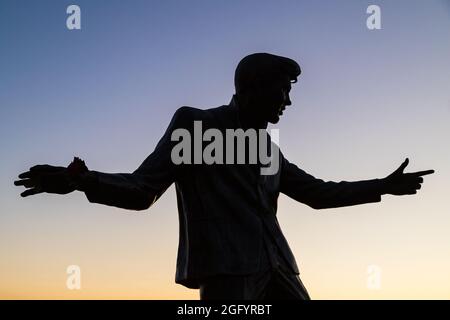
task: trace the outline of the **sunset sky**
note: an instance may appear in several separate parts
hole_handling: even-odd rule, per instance
[[[279,221],[299,265],[301,278],[313,299],[450,299],[450,0],[342,1],[231,0],[148,1],[90,0],[1,0],[0,5],[0,145],[2,157],[0,169],[0,299],[198,299],[198,292],[175,284],[176,253],[178,242],[178,218],[174,185],[149,210],[137,212],[89,203],[84,194],[78,191],[65,196],[46,194],[20,198],[23,188],[12,185],[18,174],[37,164],[68,165],[75,155],[81,157],[91,170],[106,172],[133,172],[153,150],[176,109],[184,105],[205,109],[229,103],[234,90],[233,78],[236,65],[244,55],[256,52],[268,52],[292,58],[299,62],[304,71],[290,93],[292,102],[277,125],[268,128],[279,128],[281,148],[286,157],[308,173],[325,180],[348,181],[382,178],[394,171],[408,156],[411,162],[405,172],[433,169],[437,172],[427,177],[418,195],[398,197],[384,195],[381,202],[337,209],[315,210],[282,195],[279,200]],[[69,290],[66,286],[66,267],[77,264],[81,269],[81,290]],[[81,30],[68,30],[66,9],[71,3],[81,7]],[[381,7],[381,30],[368,30],[366,9],[371,3]],[[377,266],[381,271],[380,289],[368,288],[369,266]]]

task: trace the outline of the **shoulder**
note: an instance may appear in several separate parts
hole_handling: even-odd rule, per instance
[[[189,121],[196,120],[200,120],[204,116],[205,110],[188,106],[182,106],[176,110],[174,114],[173,119],[178,120],[191,120]]]
[[[173,116],[172,120],[172,124],[178,127],[182,127],[191,126],[194,121],[201,121],[207,124],[214,120],[217,114],[220,113],[223,107],[218,107],[206,109],[201,109],[193,107],[187,106],[182,106],[176,110]]]

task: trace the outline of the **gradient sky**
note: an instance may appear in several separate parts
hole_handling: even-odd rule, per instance
[[[422,190],[415,196],[384,196],[381,203],[317,211],[284,196],[280,197],[278,214],[280,223],[297,259],[303,281],[313,299],[390,299],[397,298],[450,299],[450,165],[450,0],[344,1],[197,1],[50,0],[46,1],[2,0],[0,6],[0,143],[2,157],[0,169],[0,298],[76,298],[198,299],[198,292],[174,284],[178,227],[174,186],[148,211],[136,212],[89,203],[83,193],[75,192],[66,196],[43,194],[23,199],[19,195],[23,188],[12,185],[17,175],[35,164],[67,165],[75,155],[83,158],[90,169],[105,172],[133,172],[152,151],[176,109],[184,105],[205,108],[227,104],[232,96],[234,69],[241,58],[252,52],[269,52],[290,57],[300,62],[303,72],[291,93],[292,104],[276,127],[280,129],[280,145],[285,155],[304,170],[324,180],[347,181],[386,177],[409,156],[407,171],[435,169],[437,173],[426,177]],[[66,27],[66,9],[71,3],[81,6],[82,30],[69,31]],[[382,29],[370,31],[366,26],[366,9],[371,3],[381,6]],[[82,290],[67,290],[65,269],[69,265],[80,265]],[[382,269],[381,289],[367,289],[367,267],[375,264]]]

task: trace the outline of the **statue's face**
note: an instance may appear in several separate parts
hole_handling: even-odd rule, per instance
[[[253,99],[256,116],[263,120],[274,124],[278,122],[286,107],[287,106],[291,105],[289,94],[291,89],[291,83],[289,77],[281,77],[270,82],[260,87],[254,94],[254,99]]]

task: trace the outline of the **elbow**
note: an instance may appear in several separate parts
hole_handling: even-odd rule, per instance
[[[318,210],[334,208],[339,207],[333,203],[332,203],[325,201],[313,201],[315,202],[311,202],[307,203],[307,205],[316,210]]]
[[[326,208],[322,205],[318,203],[314,202],[311,203],[307,203],[307,205],[313,209],[317,210]]]
[[[150,202],[141,202],[143,203],[135,204],[132,209],[132,210],[137,211],[144,211],[150,208],[151,205]]]
[[[125,203],[121,203],[118,207],[134,211],[143,211],[149,209],[152,204],[153,204],[151,200],[147,197],[138,196],[140,197],[138,197],[133,198],[130,202],[130,200]]]
[[[146,204],[139,206],[134,206],[132,209],[135,211],[142,211],[147,210],[150,206]]]
[[[149,209],[156,201],[158,197],[153,195],[152,196],[148,196],[144,197],[143,201],[140,202],[141,205],[136,207],[135,210],[138,211],[143,211]]]
[[[123,204],[117,205],[117,207],[133,211],[143,211],[148,209],[149,207],[150,206],[146,203],[142,202],[132,202],[134,203]]]

